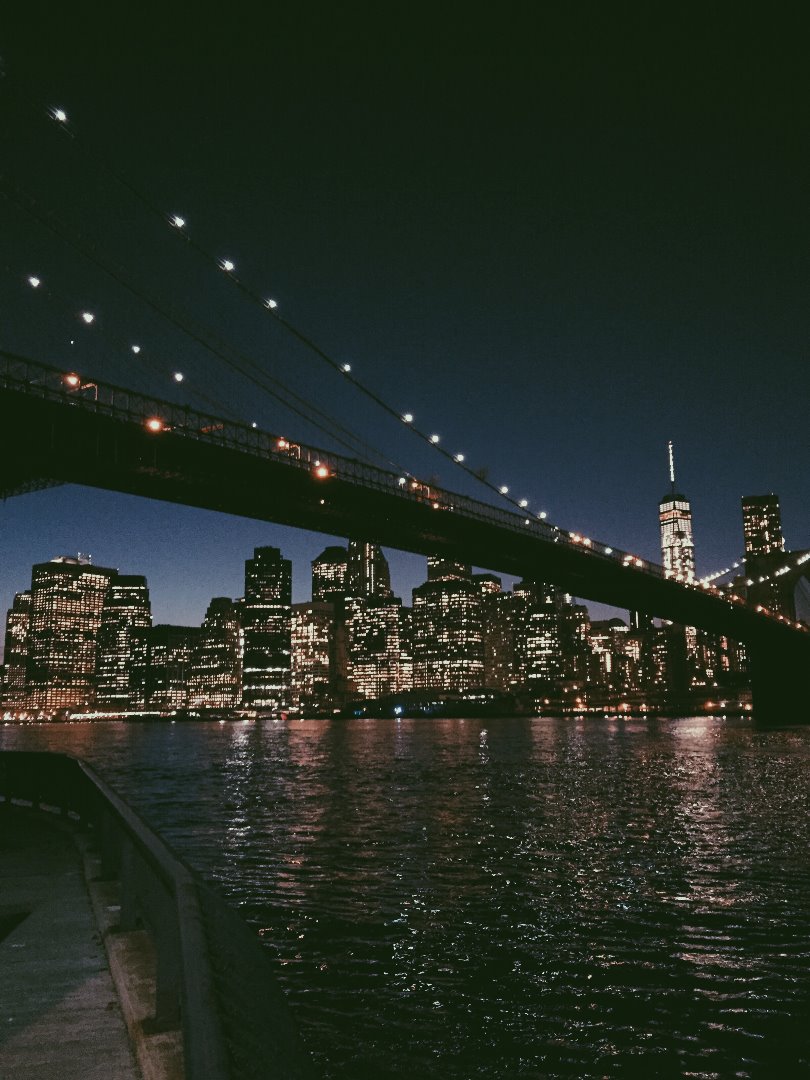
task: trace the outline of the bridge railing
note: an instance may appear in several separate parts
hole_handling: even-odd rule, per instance
[[[157,962],[152,1029],[161,1030],[182,1029],[186,1080],[259,1080],[269,1075],[296,1080],[309,1080],[315,1075],[312,1063],[301,1046],[267,954],[250,928],[198,875],[191,871],[92,768],[79,759],[57,753],[0,751],[0,813],[15,804],[58,813],[86,826],[100,851],[103,878],[120,881],[120,931],[144,928],[153,943]]]
[[[438,511],[453,512],[477,520],[492,522],[524,535],[528,529],[533,536],[549,543],[577,546],[591,554],[663,577],[664,568],[614,547],[562,529],[534,515],[507,510],[443,488],[409,474],[398,474],[249,425],[229,420],[190,407],[149,396],[70,370],[59,368],[0,351],[0,385],[51,400],[67,401],[80,408],[141,425],[156,436],[169,433],[238,450],[323,477],[338,477],[364,487],[395,494],[402,499],[427,505]]]

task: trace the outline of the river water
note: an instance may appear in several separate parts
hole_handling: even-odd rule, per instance
[[[760,731],[743,719],[548,720],[512,718],[497,720],[359,720],[205,724],[90,724],[0,728],[0,749],[61,749],[89,760],[189,862],[210,878],[261,932],[308,1045],[327,1078],[470,1078],[646,1076],[746,1077],[810,1075],[810,727]]]

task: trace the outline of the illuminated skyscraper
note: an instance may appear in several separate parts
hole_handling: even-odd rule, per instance
[[[785,552],[785,545],[782,533],[781,515],[778,496],[770,494],[762,496],[746,496],[742,498],[742,508],[744,539],[745,556],[765,556]]]
[[[305,713],[309,710],[321,711],[332,707],[337,697],[337,674],[335,605],[317,599],[307,603],[300,603],[292,605],[291,657],[292,656],[291,704]]]
[[[312,600],[316,602],[320,601],[331,602],[341,599],[345,596],[347,587],[348,563],[348,554],[347,549],[339,546],[328,546],[312,563]]]
[[[146,580],[143,576],[119,575],[112,580],[103,605],[98,640],[98,655],[96,677],[96,700],[98,705],[106,709],[123,710],[142,707],[144,702],[133,678],[134,631],[151,626],[151,608]]]
[[[190,658],[188,706],[194,707],[223,709],[238,706],[241,700],[241,654],[239,617],[234,603],[229,597],[214,597],[209,604],[197,641]]]
[[[461,691],[482,687],[484,681],[483,597],[480,585],[471,579],[468,567],[441,559],[430,559],[428,563],[429,580],[413,590],[412,629],[413,664],[414,688]]]
[[[552,587],[539,582],[522,581],[513,588],[515,648],[515,671],[516,681],[527,689],[539,693],[547,693],[557,685],[562,676],[561,633],[561,595]]]
[[[681,581],[690,582],[695,580],[695,565],[691,507],[687,498],[681,494],[676,493],[673,448],[671,440],[668,445],[671,492],[663,497],[659,505],[662,558],[665,576]]]
[[[346,603],[346,620],[349,686],[351,693],[363,698],[377,698],[410,689],[407,662],[403,662],[404,641],[402,604],[398,598],[362,597],[350,597]]]
[[[348,547],[347,594],[356,597],[371,597],[386,600],[392,598],[389,567],[386,559],[379,545],[361,541],[351,540]]]
[[[147,708],[185,708],[189,703],[189,682],[192,654],[200,635],[200,628],[165,624],[161,624],[144,629],[134,631],[135,651],[133,681],[138,688],[137,692]]]
[[[30,705],[36,709],[52,710],[89,704],[94,701],[98,635],[105,598],[111,582],[117,575],[117,570],[95,567],[84,557],[62,556],[32,567],[31,606],[27,668],[27,681]]]
[[[291,588],[292,566],[290,561],[283,558],[279,549],[272,547],[261,547],[254,550],[254,557],[245,562],[245,594],[241,609],[244,648],[243,661],[243,705],[253,708],[276,710],[288,708],[290,703],[291,667]]]
[[[31,593],[26,591],[15,595],[13,604],[7,614],[4,653],[5,662],[0,702],[11,708],[19,708],[25,705],[26,689],[26,671],[31,603]]]

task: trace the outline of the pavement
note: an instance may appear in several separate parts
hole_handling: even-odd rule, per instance
[[[142,1080],[129,1037],[86,882],[81,853],[70,830],[33,813],[0,807],[0,1080]]]

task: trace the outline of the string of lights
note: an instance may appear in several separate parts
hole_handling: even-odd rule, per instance
[[[255,361],[218,339],[210,328],[192,327],[193,319],[185,313],[180,314],[135,284],[123,268],[113,264],[100,253],[96,245],[81,233],[66,225],[52,212],[44,213],[36,202],[4,177],[0,181],[7,196],[26,213],[63,240],[184,334],[270,397],[352,453],[361,457],[372,455],[401,472],[401,466],[343,424],[262,369]],[[133,350],[140,350],[140,346],[132,346]]]
[[[528,498],[515,498],[507,484],[496,484],[489,480],[487,468],[474,468],[466,462],[466,455],[462,452],[448,450],[442,443],[440,434],[420,427],[413,413],[395,408],[364,379],[359,376],[350,363],[340,361],[281,313],[278,301],[255,289],[238,276],[233,259],[212,252],[193,236],[184,217],[176,212],[168,213],[100,155],[84,146],[66,112],[60,107],[50,107],[43,111],[70,140],[72,146],[110,175],[151,212],[184,237],[187,246],[208,264],[224,273],[243,296],[274,318],[286,331],[314,355],[397,423],[406,427],[446,460],[509,504],[523,511],[529,508]],[[547,511],[533,511],[538,520],[547,520]]]
[[[107,361],[111,358],[122,363],[124,358],[137,358],[138,367],[149,369],[154,376],[162,382],[167,381],[176,386],[183,385],[185,393],[212,408],[224,408],[230,419],[238,419],[236,412],[212,398],[184,374],[161,362],[146,345],[134,343],[131,338],[124,339],[110,333],[94,309],[78,308],[64,292],[55,288],[52,284],[33,274],[23,275],[23,282],[60,312],[68,324],[75,323],[82,327],[92,327],[94,333],[110,346],[105,355]],[[75,385],[83,384],[82,388],[92,387],[92,382],[84,383],[78,372],[70,372],[65,378],[77,380]],[[6,264],[4,271],[18,280],[21,275]],[[121,369],[125,376],[132,374],[131,362]],[[75,344],[76,338],[70,338],[71,347]],[[78,369],[85,366],[77,362]]]

